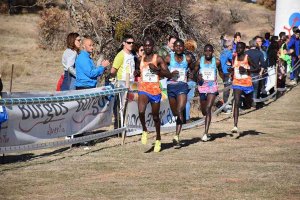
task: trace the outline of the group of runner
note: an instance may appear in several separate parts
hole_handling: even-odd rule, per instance
[[[156,130],[156,140],[154,146],[154,152],[159,152],[161,148],[160,121],[159,114],[162,91],[160,85],[160,80],[167,77],[167,91],[169,103],[172,113],[176,118],[176,132],[173,141],[176,147],[181,147],[180,134],[184,121],[184,111],[187,101],[187,95],[189,91],[189,87],[187,83],[188,78],[191,74],[197,76],[198,88],[200,96],[201,110],[205,118],[205,130],[202,136],[202,141],[208,141],[210,138],[209,131],[212,115],[212,107],[218,94],[217,74],[222,78],[221,62],[214,55],[214,47],[210,44],[205,45],[204,49],[204,54],[194,63],[191,54],[185,54],[184,41],[176,37],[171,47],[173,47],[166,56],[161,56],[154,52],[155,44],[153,38],[147,37],[143,40],[142,46],[144,53],[135,60],[132,54],[134,41],[133,37],[125,36],[123,43],[123,48],[116,57],[113,63],[111,71],[111,76],[117,74],[117,78],[120,82],[124,81],[125,73],[132,73],[133,76],[140,77],[138,82],[138,106],[139,116],[143,130],[141,140],[142,144],[147,144],[148,136],[148,131],[145,121],[145,113],[148,102],[152,108],[152,114]],[[229,70],[233,75],[233,88],[235,101],[234,114],[234,127],[231,132],[238,133],[239,100],[242,93],[249,94],[253,88],[250,75],[251,71],[248,58],[244,53],[246,45],[240,41],[236,47],[236,55],[232,66]]]
[[[241,34],[237,32],[234,37],[234,41],[229,40],[224,42],[225,54],[221,54],[220,60],[214,56],[214,47],[210,44],[204,45],[203,54],[199,58],[192,52],[187,51],[184,41],[174,36],[170,36],[167,44],[155,54],[155,43],[152,37],[148,37],[144,38],[143,43],[138,46],[138,50],[135,54],[134,49],[135,42],[133,36],[129,35],[123,35],[122,47],[114,59],[110,72],[110,77],[115,77],[117,81],[117,86],[125,86],[126,80],[134,81],[138,81],[138,105],[139,117],[143,130],[141,140],[142,144],[147,144],[148,136],[148,132],[145,121],[145,113],[148,102],[151,104],[153,120],[155,124],[156,134],[156,139],[154,147],[154,152],[160,152],[161,148],[160,121],[159,114],[161,98],[162,98],[161,80],[166,78],[166,86],[170,107],[173,115],[176,119],[176,133],[173,139],[174,144],[177,148],[181,146],[180,137],[180,133],[185,120],[184,111],[186,107],[188,98],[188,94],[195,86],[191,86],[189,80],[195,80],[199,91],[201,112],[205,118],[205,129],[200,139],[205,142],[211,139],[209,129],[212,117],[212,108],[219,93],[219,89],[217,79],[218,74],[223,81],[226,88],[230,79],[232,84],[231,88],[233,91],[233,109],[234,123],[231,133],[238,133],[238,120],[241,101],[241,96],[244,96],[243,105],[251,108],[252,96],[254,89],[252,79],[253,74],[262,72],[262,61],[255,61],[255,53],[245,53],[246,47],[246,43],[240,42]],[[76,76],[75,85],[76,89],[84,89],[96,87],[97,77],[102,75],[109,63],[105,60],[101,62],[100,68],[95,66],[90,58],[93,42],[91,38],[85,38],[82,43],[83,48],[78,56],[80,36],[73,33],[71,40],[68,35],[68,48],[63,55],[63,63],[65,67],[65,75]],[[196,41],[185,41],[194,45],[195,50]],[[114,111],[116,117],[118,110],[115,106]],[[299,32],[295,32],[299,41]],[[224,93],[227,100],[229,95]],[[87,63],[82,65],[79,63]],[[75,68],[75,70],[69,70]]]

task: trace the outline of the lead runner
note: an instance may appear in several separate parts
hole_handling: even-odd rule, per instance
[[[154,42],[152,38],[148,37],[143,40],[144,52],[145,54],[141,57],[140,61],[139,72],[138,72],[141,76],[141,80],[138,86],[138,103],[139,117],[142,125],[143,131],[141,140],[142,144],[147,144],[148,132],[145,121],[145,111],[148,103],[151,102],[153,120],[155,124],[156,132],[156,139],[154,148],[154,152],[160,152],[161,148],[160,122],[159,115],[161,96],[161,91],[159,81],[162,76],[167,73],[167,67],[165,63],[162,58],[158,55],[153,53],[154,46]]]

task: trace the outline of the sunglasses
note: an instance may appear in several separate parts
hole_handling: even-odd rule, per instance
[[[138,50],[143,52],[145,50],[143,49]]]
[[[134,44],[134,42],[130,42],[126,41],[127,44]]]

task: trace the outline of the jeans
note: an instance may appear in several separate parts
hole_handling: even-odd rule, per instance
[[[64,79],[61,87],[61,91],[74,90],[75,90],[75,84],[76,78],[67,71],[64,71]]]
[[[257,99],[260,95],[257,94],[260,92],[259,89],[259,82],[261,81],[257,81],[255,80],[252,82],[254,90],[253,93],[253,99]],[[251,74],[252,79],[254,77],[258,78],[258,74]]]
[[[297,70],[292,69],[295,70],[291,72],[290,75],[290,80],[294,80],[297,81],[299,77],[298,78],[299,74],[299,68],[295,69]],[[293,68],[297,66],[294,65],[297,63],[298,59],[297,57],[293,57],[292,60],[292,64]]]
[[[187,101],[185,110],[186,112],[186,120],[189,120],[190,119],[190,115],[191,101],[193,98],[195,94],[195,92],[196,82],[192,81],[188,81],[187,83],[189,87],[189,91],[187,95]]]

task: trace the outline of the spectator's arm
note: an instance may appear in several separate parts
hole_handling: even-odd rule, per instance
[[[74,67],[77,54],[75,53],[73,53],[69,55],[68,56],[66,60],[67,61],[66,65],[67,71],[71,74],[76,77],[76,71]]]
[[[78,61],[78,66],[76,67],[80,67],[82,68],[82,72],[88,77],[92,79],[94,79],[103,74],[105,70],[105,67],[101,66],[97,67],[95,67],[92,60],[86,59],[82,59]]]
[[[124,57],[122,57],[122,54],[118,53],[113,62],[113,63],[110,73],[111,77],[115,77],[119,68],[122,66],[124,59]]]

